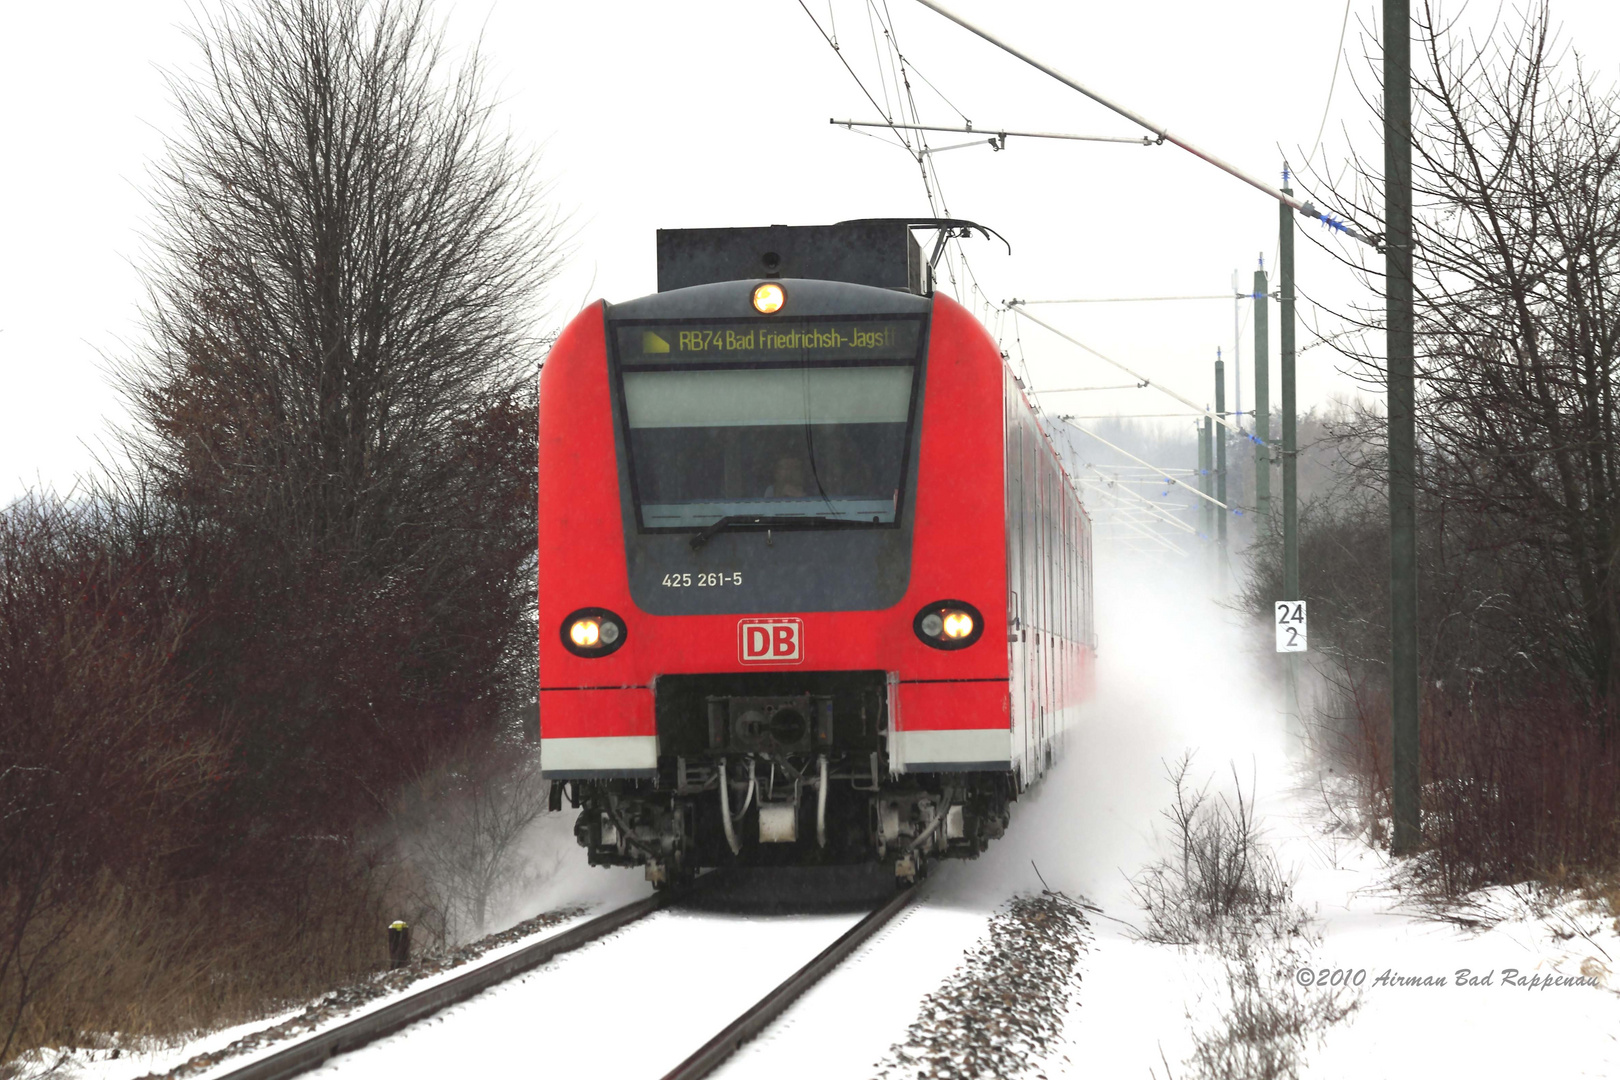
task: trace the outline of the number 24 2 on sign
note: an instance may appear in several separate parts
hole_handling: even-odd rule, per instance
[[[1300,652],[1307,651],[1307,628],[1306,601],[1275,601],[1276,652]]]

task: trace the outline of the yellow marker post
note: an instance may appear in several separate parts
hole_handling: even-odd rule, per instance
[[[388,925],[388,944],[390,963],[390,970],[398,969],[406,966],[410,960],[410,929],[407,923],[401,920]]]

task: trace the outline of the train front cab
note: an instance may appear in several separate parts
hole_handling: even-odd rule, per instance
[[[1006,826],[1009,801],[1049,765],[1088,685],[1089,597],[1080,591],[1090,553],[1085,518],[990,337],[954,302],[832,282],[787,281],[783,318],[763,319],[747,305],[756,282],[718,283],[586,310],[561,336],[544,369],[541,402],[541,728],[543,773],[582,810],[576,834],[597,865],[645,865],[653,881],[676,880],[699,867],[743,863],[892,862],[904,878],[932,857],[975,855]],[[762,360],[757,350],[679,352],[726,328],[816,331],[852,324],[916,328],[913,354],[900,347],[859,360],[837,353]],[[812,525],[771,464],[802,444],[823,505]],[[809,387],[789,423],[767,423],[789,377]],[[580,620],[613,626],[610,647],[581,647],[569,634]],[[954,612],[971,612],[971,642],[927,635]],[[841,466],[840,443],[864,445],[882,478]]]

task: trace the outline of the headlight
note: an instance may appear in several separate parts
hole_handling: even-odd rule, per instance
[[[569,652],[582,657],[593,658],[608,655],[622,645],[626,635],[625,625],[620,617],[608,610],[599,608],[587,608],[574,611],[563,619],[560,636],[563,645]]]
[[[942,600],[930,604],[921,609],[914,619],[914,630],[920,640],[933,647],[946,650],[966,648],[977,641],[983,633],[983,619],[977,608],[965,601],[953,600]]]
[[[782,308],[785,302],[785,294],[783,289],[779,284],[772,282],[767,282],[756,287],[753,292],[752,301],[756,310],[763,314],[774,314]]]

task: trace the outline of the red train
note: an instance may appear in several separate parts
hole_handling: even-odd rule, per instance
[[[936,293],[912,228],[956,229],[966,223],[877,219],[817,227],[659,231],[659,293],[620,304],[593,303],[562,332],[543,367],[540,404],[539,658],[542,772],[581,811],[575,834],[594,865],[640,865],[661,886],[720,865],[890,862],[901,879],[916,877],[933,857],[974,856],[1007,827],[1010,801],[1045,772],[1091,689],[1094,651],[1090,518],[996,344],[963,307]]]

